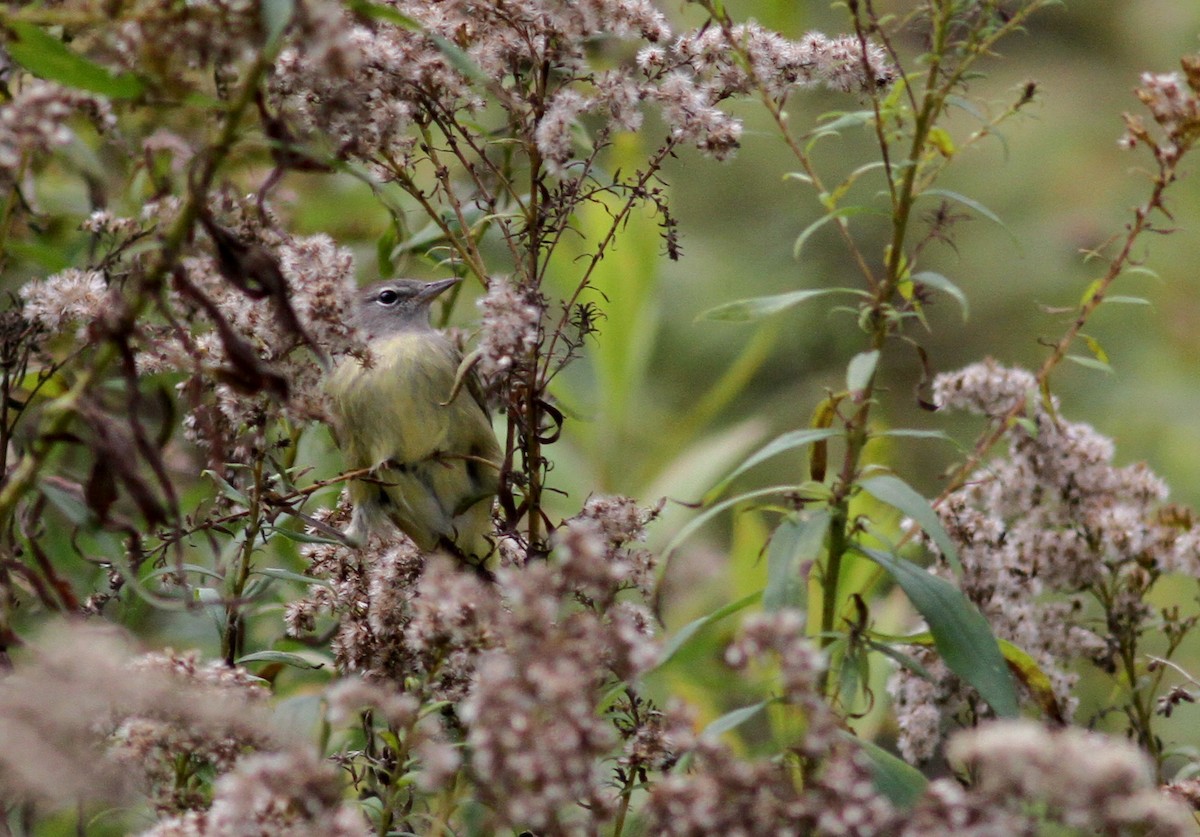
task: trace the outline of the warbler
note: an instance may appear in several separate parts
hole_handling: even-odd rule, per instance
[[[460,280],[454,278],[425,283],[407,278],[377,282],[359,291],[352,321],[368,337],[369,361],[347,357],[329,375],[326,385],[335,417],[335,434],[350,469],[371,468],[370,475],[350,481],[349,492],[355,510],[346,534],[354,543],[364,543],[371,532],[384,531],[390,521],[424,550],[442,549],[476,564],[487,556],[490,547],[484,536],[490,527],[492,499],[497,492],[500,463],[503,459],[478,382],[469,374],[465,387],[459,379],[460,353],[445,335],[430,325],[430,307],[433,300]]]

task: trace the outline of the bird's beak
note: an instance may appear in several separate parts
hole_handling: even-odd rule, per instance
[[[417,294],[416,300],[422,303],[429,302],[451,287],[462,281],[460,277],[452,277],[445,279],[426,283]]]

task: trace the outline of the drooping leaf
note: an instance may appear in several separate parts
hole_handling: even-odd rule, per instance
[[[931,682],[935,679],[930,672],[914,658],[897,650],[891,643],[901,643],[913,641],[911,637],[891,637],[873,633],[865,637],[864,641],[869,648],[886,656],[915,675]],[[928,637],[928,645],[932,647],[933,643],[932,633],[924,632],[920,636]]]
[[[819,195],[819,199],[825,208],[831,210],[837,206],[861,176],[876,170],[886,169],[886,164],[882,161],[874,161],[863,165],[854,170],[830,192]]]
[[[855,543],[853,549],[876,563],[889,573],[927,623],[939,653],[948,667],[976,689],[1000,717],[1016,717],[1020,712],[1014,684],[1004,657],[988,622],[960,591],[949,582],[900,557]]]
[[[711,320],[741,322],[755,321],[791,308],[817,297],[838,293],[860,293],[854,289],[832,288],[796,291],[775,295],[741,299],[714,307],[700,314],[696,320]]]
[[[157,568],[146,574],[145,580],[149,581],[155,578],[173,574],[181,569],[185,572],[215,579],[221,580],[225,577],[221,572],[204,566],[190,563],[184,563],[180,565],[170,565]]]
[[[840,207],[822,216],[805,228],[797,238],[793,246],[793,257],[799,259],[800,255],[807,240],[821,228],[832,221],[864,214],[884,215],[882,211],[866,206],[856,205]]]
[[[1059,723],[1066,723],[1049,677],[1030,654],[1018,646],[1004,639],[998,639],[1000,649],[1011,671],[1031,693],[1047,717]]]
[[[209,478],[216,484],[222,495],[235,503],[244,507],[250,507],[251,502],[248,496],[243,492],[238,489],[222,476],[211,470],[205,469],[200,474]]]
[[[802,607],[806,593],[806,586],[800,572],[802,562],[807,559],[815,559],[820,553],[830,524],[831,514],[827,509],[821,509],[806,516],[792,515],[784,519],[773,533],[767,557],[767,581],[762,598],[764,609],[772,611],[788,607]]]
[[[237,659],[236,663],[240,665],[251,662],[269,662],[280,663],[302,669],[316,670],[323,668],[328,664],[324,661],[314,662],[299,654],[272,650],[265,650],[245,655]]]
[[[776,438],[748,457],[707,493],[706,497],[717,497],[732,481],[745,472],[764,461],[786,451],[842,435],[840,429],[828,428],[814,428],[791,431]]]
[[[946,532],[929,502],[900,478],[886,474],[865,479],[860,484],[863,489],[884,503],[897,509],[917,523],[932,539],[957,574],[961,575],[962,569],[954,543]]]
[[[10,20],[4,24],[12,35],[5,46],[10,57],[36,76],[76,89],[99,94],[114,99],[133,99],[141,95],[144,89],[143,82],[131,73],[115,74],[72,50],[59,40],[32,23]]]
[[[928,189],[921,193],[919,197],[942,197],[962,204],[973,210],[980,215],[1007,229],[1000,217],[980,202],[956,192],[943,189]]]
[[[712,739],[732,730],[759,714],[775,700],[767,699],[754,704],[733,710],[719,717],[707,725],[700,733],[701,737]]]
[[[1066,723],[1049,677],[1030,654],[1012,642],[997,637],[998,645],[1011,673],[1025,685],[1048,718],[1059,723]],[[877,640],[884,639],[896,643],[934,647],[936,642],[932,634],[927,631],[911,635],[890,637],[876,634],[868,640],[872,647],[893,658],[919,676],[932,680],[932,676],[913,660],[904,660],[902,655]]]
[[[428,30],[421,22],[386,5],[365,0],[350,0],[350,8],[355,12],[364,16],[386,21],[406,29],[421,32],[430,38],[454,68],[470,80],[487,84],[494,80],[486,75],[466,52],[449,40]]]
[[[845,129],[855,128],[870,124],[874,118],[874,111],[860,111],[830,114],[833,118],[827,122],[820,124],[805,136],[806,143],[804,148],[809,152],[822,138],[839,136],[841,131]]]
[[[97,521],[95,513],[86,505],[82,491],[76,492],[58,484],[52,480],[43,480],[39,487],[40,493],[75,526],[94,526]]]
[[[339,544],[343,542],[332,538],[313,534],[285,527],[273,526],[268,526],[263,529],[269,533],[277,534],[288,540],[295,542],[309,544]]]
[[[658,663],[656,667],[660,667],[666,663],[694,636],[703,628],[748,607],[761,599],[762,594],[756,592],[731,603],[727,604],[707,615],[698,618],[686,624],[664,644]]]
[[[928,784],[928,779],[917,769],[872,742],[844,731],[840,734],[860,747],[871,763],[872,777],[877,790],[887,798],[899,809],[909,810],[924,793]]]
[[[930,271],[921,271],[911,277],[912,281],[941,291],[953,297],[959,304],[962,310],[963,322],[967,321],[969,317],[969,305],[967,297],[962,290],[944,275]]]
[[[259,575],[274,579],[294,582],[310,586],[317,586],[332,587],[332,582],[326,579],[309,576],[279,568],[268,567],[251,570],[251,575]]]

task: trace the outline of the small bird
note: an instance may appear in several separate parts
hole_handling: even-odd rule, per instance
[[[491,500],[496,493],[502,456],[479,385],[471,375],[465,387],[459,379],[460,353],[430,322],[431,301],[460,280],[453,278],[426,283],[406,278],[375,283],[359,291],[353,323],[367,335],[371,358],[368,365],[355,358],[344,359],[330,374],[325,385],[335,414],[335,433],[350,469],[371,468],[370,476],[352,480],[348,490],[355,509],[347,535],[355,543],[364,543],[371,532],[385,531],[388,521],[404,532],[423,550],[442,549],[475,564],[484,560],[491,549],[484,536],[491,523]]]

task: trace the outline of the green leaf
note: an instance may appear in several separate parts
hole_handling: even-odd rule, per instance
[[[1007,229],[1000,217],[984,205],[957,192],[941,189],[927,189],[917,197],[940,197],[960,203],[986,218]]]
[[[856,354],[848,364],[846,377],[848,390],[853,394],[861,393],[868,388],[873,377],[880,354],[879,350],[873,350]]]
[[[278,568],[265,567],[251,571],[251,575],[259,575],[275,579],[295,582],[309,586],[315,585],[328,587],[332,587],[332,582],[326,579],[317,578]]]
[[[178,569],[182,569],[185,573],[189,573],[220,580],[224,580],[224,575],[220,572],[211,568],[189,563],[184,563],[181,565],[170,565],[157,568],[148,573],[144,579],[148,581],[152,579],[176,573]]]
[[[955,154],[957,149],[949,132],[942,128],[935,126],[929,129],[927,136],[927,142],[937,150],[943,157],[950,158]]]
[[[50,35],[34,24],[9,20],[4,25],[13,35],[5,46],[11,58],[37,76],[76,89],[99,94],[114,99],[133,99],[141,95],[145,85],[134,75],[127,73],[116,75],[71,50],[60,40]]]
[[[1000,649],[1012,673],[1024,684],[1040,706],[1047,717],[1061,724],[1066,724],[1067,720],[1063,716],[1049,676],[1042,669],[1030,654],[1015,644],[1003,639],[998,639]]]
[[[873,634],[865,637],[866,646],[888,657],[915,675],[931,682],[934,680],[933,675],[913,657],[903,653],[885,642],[880,640],[885,639],[894,643],[916,642],[912,637],[888,637],[878,634]],[[933,646],[933,635],[925,632],[917,636],[928,637],[928,646]]]
[[[1109,364],[1096,358],[1092,357],[1074,354],[1066,354],[1064,358],[1082,366],[1111,374],[1115,372]]]
[[[924,793],[928,784],[928,779],[916,768],[870,741],[858,737],[850,732],[840,731],[841,735],[859,746],[871,763],[872,776],[877,790],[886,797],[898,808],[905,810],[911,809]]]
[[[775,495],[781,495],[794,491],[795,485],[777,485],[743,493],[714,505],[695,517],[679,530],[664,549],[661,560],[665,561],[674,550],[710,519],[730,507],[746,500]]]
[[[392,23],[408,30],[420,32],[430,38],[454,68],[471,80],[487,84],[495,80],[486,75],[470,57],[459,47],[445,38],[430,31],[419,21],[388,6],[366,0],[350,0],[350,8],[358,14]]]
[[[1122,276],[1126,274],[1142,275],[1160,281],[1163,279],[1158,272],[1151,268],[1145,265],[1133,265],[1125,268],[1120,272]]]
[[[738,476],[762,462],[783,452],[843,435],[841,430],[832,428],[816,428],[792,431],[779,436],[751,455],[706,494],[706,498],[718,496]]]
[[[801,607],[805,599],[806,589],[800,570],[803,561],[816,558],[822,549],[832,516],[827,509],[822,509],[802,518],[793,514],[783,520],[772,535],[767,558],[767,581],[762,597],[764,609],[770,611],[778,610],[787,607]]]
[[[849,128],[855,128],[871,124],[875,116],[874,111],[861,111],[830,114],[837,116],[830,121],[819,125],[806,135],[806,149],[810,150],[817,141],[825,137],[838,135],[841,130]]]
[[[669,640],[664,644],[657,667],[661,667],[673,657],[685,644],[703,628],[742,610],[760,600],[763,594],[756,592],[723,606],[715,611],[686,624]]]
[[[696,320],[710,320],[740,322],[746,322],[758,320],[796,306],[813,298],[838,293],[861,293],[850,289],[830,288],[797,291],[776,295],[742,299],[717,306],[706,311],[697,316]]]
[[[886,164],[881,161],[875,161],[863,165],[854,170],[830,192],[822,193],[819,198],[823,206],[830,210],[837,206],[849,191],[853,187],[860,177],[877,169],[886,169]]]
[[[960,304],[964,323],[969,319],[969,305],[966,295],[953,282],[943,275],[932,271],[921,271],[911,277],[912,281],[944,292],[953,297]]]
[[[960,96],[951,95],[946,97],[946,102],[947,106],[956,107],[963,110],[971,115],[981,122],[986,122],[988,118],[979,108],[975,103],[970,100]]]
[[[1029,691],[1048,718],[1060,723],[1066,723],[1049,677],[1030,654],[1008,640],[997,638],[998,645],[1011,673],[1016,676]],[[932,681],[931,674],[916,662],[879,641],[884,639],[894,643],[934,647],[937,641],[929,631],[906,636],[889,636],[874,634],[866,639],[871,648],[886,654],[918,676]]]
[[[1015,688],[1004,657],[987,621],[957,588],[947,581],[902,558],[854,543],[853,549],[878,564],[891,575],[929,626],[938,652],[948,667],[976,689],[1000,717],[1017,717],[1019,709]]]
[[[392,23],[402,28],[414,31],[422,31],[422,25],[416,20],[388,6],[378,3],[369,2],[369,0],[348,0],[347,6],[355,13],[367,17]]]
[[[863,489],[881,501],[899,510],[918,524],[932,539],[957,574],[961,575],[962,569],[955,546],[946,532],[929,502],[902,480],[893,475],[881,475],[863,480],[860,484]]]
[[[48,244],[36,241],[21,242],[16,240],[8,242],[7,246],[8,252],[22,261],[32,262],[49,274],[56,273],[65,269],[75,263],[68,251],[59,243]]]
[[[286,664],[297,668],[313,670],[325,668],[326,662],[313,662],[298,654],[271,650],[256,652],[238,658],[235,662],[240,665],[251,662],[274,662]]]
[[[223,495],[234,502],[244,507],[249,508],[251,504],[249,497],[246,494],[235,487],[222,476],[211,470],[206,469],[201,472],[201,476],[206,476],[214,481]]]
[[[309,544],[323,544],[336,545],[341,544],[344,542],[333,538],[315,535],[289,528],[276,526],[265,526],[264,531],[277,534],[289,540],[300,543]]]
[[[731,711],[719,717],[710,723],[701,731],[700,736],[711,739],[716,738],[725,733],[734,729],[760,713],[776,699],[767,699],[757,703]]]
[[[292,19],[295,11],[295,0],[260,0],[260,15],[266,34],[266,44],[273,46],[279,41]]]
[[[469,80],[486,85],[495,81],[483,72],[470,56],[466,52],[450,41],[439,35],[426,31],[425,33],[435,44],[455,69]]]
[[[793,246],[793,257],[798,259],[807,240],[822,227],[832,221],[857,215],[864,214],[884,215],[885,213],[871,207],[861,206],[845,206],[837,209],[821,217],[806,227],[797,238]]]
[[[924,439],[939,440],[957,443],[954,439],[943,431],[907,428],[894,428],[869,432],[869,436],[873,438],[880,437],[898,437]]]
[[[51,482],[43,481],[39,487],[39,492],[72,523],[77,526],[94,526],[97,521],[95,513],[91,510],[80,496],[57,486]]]
[[[1089,335],[1081,333],[1079,336],[1085,343],[1095,358],[1106,365],[1109,363],[1109,358],[1099,341]]]
[[[206,587],[193,588],[193,597],[196,602],[214,607],[220,607],[224,600],[220,591],[214,588]]]
[[[1109,295],[1104,298],[1103,304],[1131,304],[1148,306],[1153,304],[1148,300],[1141,297],[1125,295]]]

